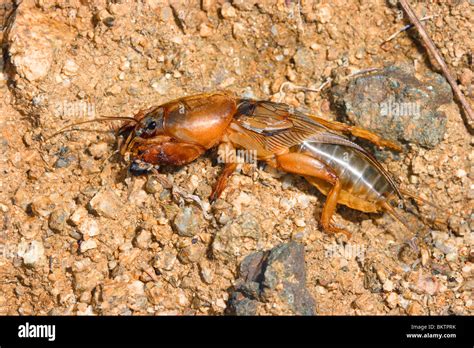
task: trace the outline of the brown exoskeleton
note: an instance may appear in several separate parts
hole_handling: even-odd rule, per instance
[[[284,104],[236,98],[225,93],[213,93],[184,97],[138,113],[133,120],[120,127],[119,134],[125,138],[120,147],[120,154],[130,156],[132,172],[139,174],[156,165],[170,165],[181,166],[191,162],[213,147],[220,146],[229,149],[243,149],[255,151],[258,159],[277,169],[303,176],[327,197],[321,217],[321,224],[325,232],[351,234],[332,223],[332,217],[338,203],[363,212],[387,212],[406,225],[390,205],[390,201],[398,196],[402,198],[399,188],[389,174],[371,154],[341,134],[346,133],[368,140],[377,145],[400,150],[398,145],[360,128],[303,114]],[[236,163],[226,163],[224,170],[218,179],[210,198],[212,202],[219,197],[236,167]]]
[[[331,233],[343,233],[350,237],[350,233],[332,224],[332,217],[338,203],[363,212],[388,212],[410,230],[405,220],[398,215],[390,203],[394,199],[403,197],[401,190],[390,175],[370,153],[343,135],[347,133],[369,141],[380,147],[386,147],[400,151],[398,145],[361,128],[304,114],[285,104],[237,98],[222,92],[184,97],[138,113],[133,117],[103,117],[97,120],[82,122],[77,124],[99,121],[128,120],[118,131],[121,140],[119,152],[131,160],[130,171],[134,174],[141,174],[156,170],[161,165],[181,166],[191,162],[216,146],[229,150],[242,149],[254,151],[258,160],[278,169],[302,176],[327,197],[321,216],[321,224],[324,230]],[[237,165],[233,163],[226,163],[210,197],[211,203],[220,196]],[[404,195],[424,201],[406,191],[402,191]]]

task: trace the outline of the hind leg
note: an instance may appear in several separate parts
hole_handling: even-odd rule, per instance
[[[325,126],[333,130],[348,134],[352,134],[353,136],[367,140],[379,147],[387,147],[397,151],[401,151],[402,149],[398,144],[392,141],[385,139],[374,133],[362,128],[335,121],[329,121],[313,116],[312,117]]]
[[[344,233],[349,239],[352,235],[347,231],[333,225],[331,220],[336,208],[339,196],[342,186],[339,179],[332,169],[323,163],[310,156],[299,153],[288,153],[276,157],[276,167],[290,173],[306,176],[315,177],[329,182],[332,186],[332,188],[327,195],[327,198],[323,208],[321,219],[321,224],[324,230],[329,233]]]

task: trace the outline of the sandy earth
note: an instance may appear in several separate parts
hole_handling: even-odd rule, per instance
[[[381,47],[383,41],[406,24],[400,11],[385,1],[277,1],[207,0],[190,2],[147,0],[137,3],[129,1],[23,1],[13,18],[13,3],[2,0],[0,15],[4,51],[0,81],[0,314],[223,314],[242,259],[248,254],[294,240],[305,245],[306,287],[316,302],[317,315],[397,314],[474,314],[472,291],[474,285],[473,142],[456,103],[444,106],[448,126],[443,141],[430,150],[410,143],[401,155],[388,155],[384,164],[402,185],[440,207],[422,206],[421,216],[439,218],[444,224],[423,224],[418,253],[403,244],[408,232],[388,215],[366,214],[340,206],[335,220],[353,234],[353,238],[324,234],[317,223],[325,197],[300,178],[246,164],[231,180],[221,199],[209,210],[211,217],[207,221],[194,203],[177,200],[152,177],[131,177],[123,160],[112,152],[117,148],[111,124],[83,125],[103,132],[72,132],[41,142],[66,124],[103,115],[131,116],[140,110],[181,96],[224,89],[241,96],[282,101],[332,120],[340,117],[329,101],[329,89],[318,92],[281,88],[284,82],[315,89],[328,78],[364,69],[397,64],[411,64],[419,74],[434,69],[413,32],[403,33]],[[439,1],[415,5],[418,16],[437,16],[424,23],[472,106],[473,96],[473,41],[474,3],[467,1]],[[220,169],[210,154],[167,174],[174,184],[206,201]],[[292,314],[286,307],[268,301],[258,311],[263,314]]]

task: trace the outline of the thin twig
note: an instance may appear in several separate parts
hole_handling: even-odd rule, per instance
[[[324,82],[317,88],[316,89],[303,86],[296,85],[288,81],[284,82],[280,87],[278,94],[279,95],[278,102],[282,101],[286,94],[284,90],[286,86],[288,90],[300,90],[314,92],[319,93],[324,88],[331,83],[333,79],[329,77],[328,77],[325,82]]]
[[[431,53],[437,62],[440,66],[443,73],[446,78],[451,86],[455,95],[463,107],[466,113],[471,120],[474,121],[474,113],[472,109],[459,88],[455,80],[451,74],[448,67],[445,62],[435,45],[427,33],[424,27],[417,17],[413,10],[406,0],[399,0],[399,1],[405,12],[414,26],[415,26],[421,37],[426,46],[427,50]]]
[[[350,79],[354,77],[362,75],[369,74],[373,72],[383,70],[379,68],[368,68],[366,69],[360,70],[352,73],[344,77],[346,79]]]
[[[407,25],[406,25],[402,28],[398,30],[398,31],[391,35],[380,44],[381,46],[388,42],[392,40],[396,37],[401,33],[410,29],[415,26],[413,24],[409,24]],[[427,16],[420,19],[421,22],[424,21],[437,17],[436,15],[431,15],[433,16]]]

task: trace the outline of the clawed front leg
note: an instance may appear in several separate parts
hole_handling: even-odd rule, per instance
[[[147,163],[161,165],[174,165],[179,166],[187,164],[191,162],[200,156],[205,152],[205,149],[198,145],[187,143],[181,143],[168,141],[157,144],[144,144],[137,147],[134,152],[137,154],[133,158]]]

